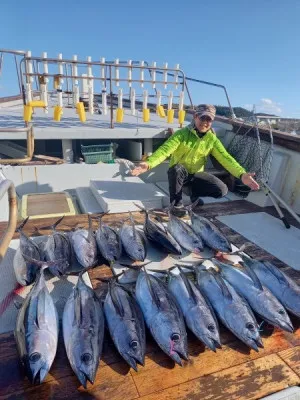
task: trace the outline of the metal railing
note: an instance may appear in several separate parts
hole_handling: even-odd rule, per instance
[[[18,213],[17,198],[16,194],[15,187],[12,181],[6,179],[0,182],[0,201],[7,191],[8,194],[9,214],[8,226],[4,235],[1,239],[0,244],[0,263],[1,263],[5,255],[11,240],[15,232],[17,224]]]
[[[32,160],[33,155],[34,151],[34,139],[33,126],[31,125],[26,126],[28,127],[18,128],[0,128],[0,135],[2,131],[3,132],[7,133],[26,132],[27,138],[26,144],[27,148],[27,154],[25,154],[23,158],[19,158],[15,159],[12,158],[8,159],[0,159],[0,164],[23,164],[27,162]]]

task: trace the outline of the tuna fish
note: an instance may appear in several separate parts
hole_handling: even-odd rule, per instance
[[[232,250],[231,244],[228,240],[218,228],[210,221],[208,219],[193,212],[193,204],[187,208],[191,219],[193,229],[197,234],[203,240],[204,244],[214,250],[226,253],[230,253]]]
[[[90,268],[96,265],[98,260],[97,257],[97,246],[95,236],[93,232],[92,225],[92,221],[90,215],[88,215],[89,226],[88,230],[82,229],[78,229],[71,233],[70,238],[71,242],[76,258],[81,265],[85,268]]]
[[[201,239],[195,232],[192,227],[182,220],[171,213],[171,208],[168,212],[169,217],[168,226],[168,230],[174,238],[180,245],[180,246],[189,251],[198,254],[203,250],[203,243]]]
[[[144,231],[146,236],[149,240],[153,242],[161,248],[163,248],[172,254],[181,255],[182,251],[180,246],[177,242],[170,234],[164,226],[164,225],[153,220],[149,216],[149,212],[144,208],[136,204],[136,206],[142,210],[145,214]]]
[[[214,309],[217,315],[225,326],[244,343],[256,351],[258,351],[258,347],[263,347],[262,341],[258,329],[258,325],[252,312],[249,306],[244,299],[240,297],[230,284],[224,280],[216,270],[212,268],[207,269],[202,265],[196,268],[198,286],[203,294],[208,300]]]
[[[154,276],[147,273],[145,269],[139,273],[136,284],[136,297],[144,316],[146,324],[155,340],[161,349],[177,363],[182,366],[181,358],[188,360],[187,347],[187,336],[183,316],[177,305],[173,295],[167,289],[163,282]]]
[[[22,254],[24,254],[28,257],[33,259],[40,260],[42,258],[40,250],[37,244],[22,231],[22,229],[28,220],[29,217],[23,221],[17,229],[20,235],[20,245],[15,254],[13,262],[13,265],[16,278],[19,284],[23,286],[27,286],[34,282],[38,270],[37,265],[25,260]]]
[[[217,348],[221,348],[218,323],[214,313],[211,307],[203,297],[199,290],[191,280],[187,278],[179,266],[179,274],[169,273],[168,288],[175,298],[184,316],[187,325],[194,334],[200,340],[209,348],[215,352]]]
[[[104,304],[104,311],[110,334],[117,349],[120,354],[124,359],[133,369],[137,371],[137,363],[144,366],[145,348],[146,343],[145,334],[145,328],[143,315],[139,306],[131,294],[121,285],[114,280],[109,282],[109,289]]]
[[[221,274],[234,288],[239,294],[245,298],[253,310],[265,320],[271,324],[289,332],[293,332],[293,326],[287,313],[283,306],[271,292],[267,287],[263,286],[251,268],[245,266],[243,269],[237,268],[231,265],[223,263],[217,260],[212,260],[215,265],[217,265],[221,272]]]
[[[243,260],[245,265],[247,265],[252,269],[259,279],[261,283],[269,289],[273,294],[283,305],[290,312],[300,318],[300,287],[290,278],[281,270],[269,262],[265,261],[259,261],[255,260],[243,255],[240,255]]]
[[[101,254],[104,258],[106,260],[111,264],[113,263],[121,257],[122,250],[122,246],[120,238],[118,233],[112,228],[107,225],[102,223],[102,218],[104,214],[99,217],[99,226],[96,232],[96,239],[99,250]]]
[[[46,286],[44,276],[43,266],[33,287],[19,311],[16,324],[15,333],[15,337],[17,344],[19,354],[29,380],[34,384],[42,383],[50,369],[56,354],[58,339],[58,334],[59,324],[56,309],[53,301]]]
[[[92,288],[86,285],[80,273],[78,281],[66,303],[63,314],[63,337],[68,359],[73,370],[82,385],[87,388],[87,381],[93,384],[94,382],[100,359],[102,353],[104,330],[104,317],[101,304]]]
[[[120,236],[123,247],[127,254],[132,260],[137,261],[144,261],[147,253],[146,244],[144,238],[141,233],[137,230],[131,213],[130,214],[130,220],[131,224],[130,225],[123,223],[123,224],[120,230]]]
[[[51,226],[53,233],[49,235],[46,241],[43,246],[45,262],[46,261],[66,260],[70,265],[71,261],[71,245],[68,236],[61,232],[57,232],[56,229],[57,225],[61,222],[64,216]],[[62,264],[50,266],[49,268],[50,272],[55,276],[61,276],[67,274],[67,269],[61,269]],[[66,267],[68,265],[65,263]]]

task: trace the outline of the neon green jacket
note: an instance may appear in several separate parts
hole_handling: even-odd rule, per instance
[[[204,167],[206,163],[207,159],[210,154],[215,157],[218,162],[228,171],[234,176],[238,178],[244,173],[246,172],[243,167],[239,165],[237,161],[228,153],[221,142],[212,130],[210,130],[200,139],[195,130],[188,127],[188,126],[177,131],[161,146],[147,159],[150,169],[153,168],[161,163],[171,155],[170,163],[170,167],[176,164],[182,164],[187,170],[191,174],[204,171]]]

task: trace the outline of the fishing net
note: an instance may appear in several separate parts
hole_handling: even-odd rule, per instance
[[[271,168],[273,153],[273,138],[271,126],[264,124],[263,126],[259,126],[256,119],[252,118],[241,125],[233,137],[227,148],[228,152],[238,161],[238,163],[244,167],[246,171],[255,173],[258,181],[268,182]],[[250,191],[251,190],[240,181],[242,180],[236,179],[235,182],[235,192],[246,198]],[[262,127],[269,132],[261,135],[260,130]],[[240,133],[243,127],[244,133]]]

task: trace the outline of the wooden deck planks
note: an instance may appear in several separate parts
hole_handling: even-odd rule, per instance
[[[273,354],[218,372],[178,385],[162,391],[158,391],[140,398],[140,400],[218,400],[256,400],[271,393],[276,392],[290,386],[299,384],[300,379],[278,356]],[[164,376],[160,377],[163,381]]]
[[[138,373],[131,371],[133,377],[136,385],[141,396],[152,393],[153,389],[158,390],[162,390],[194,379],[200,377],[209,375],[228,368],[278,352],[284,349],[290,349],[293,341],[291,334],[282,332],[278,330],[268,337],[263,337],[264,349],[256,352],[247,348],[248,347],[236,339],[228,343],[215,353],[206,349],[205,352],[202,345],[195,340],[189,342],[189,361],[184,363],[183,367],[174,364],[168,356],[161,352],[147,354],[144,368],[139,369]]]
[[[291,369],[300,377],[300,346],[296,346],[298,347],[291,348],[280,352],[278,354],[283,360],[286,364],[288,364]]]

